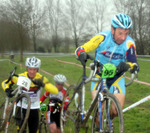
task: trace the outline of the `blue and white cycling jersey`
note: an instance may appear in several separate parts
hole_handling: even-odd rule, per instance
[[[89,52],[93,50],[95,50],[95,60],[99,60],[102,64],[111,63],[115,65],[116,66],[118,66],[121,61],[125,62],[125,61],[133,63],[137,63],[136,54],[135,43],[132,38],[128,35],[126,38],[126,40],[121,44],[117,44],[114,40],[111,31],[104,31],[106,32],[101,32],[95,36],[89,41],[76,49],[75,53],[77,56],[81,53],[80,52],[86,51],[84,52]],[[110,89],[109,91],[112,93],[116,92],[120,93],[125,94],[125,80],[123,75],[116,75],[114,78],[110,79],[108,83],[107,84]],[[96,82],[92,82],[91,87],[91,91],[96,89],[97,84]]]
[[[128,35],[126,39],[123,43],[119,45],[114,42],[113,37],[110,31],[105,31],[107,32],[99,33],[99,35],[103,35],[104,37],[104,41],[99,44],[96,50],[95,56],[95,60],[99,60],[102,64],[111,63],[117,66],[118,66],[121,61],[125,62],[126,58],[128,62],[136,62],[136,61],[135,44],[132,38]]]
[[[126,59],[128,62],[137,63],[136,57],[135,44],[132,38],[128,35],[125,41],[121,44],[116,44],[114,41],[113,37],[111,33],[111,31],[104,31],[106,32],[101,32],[95,36],[88,42],[81,46],[77,48],[76,53],[77,57],[78,56],[80,52],[85,51],[85,52],[89,52],[95,49],[96,50],[95,55],[95,60],[99,60],[102,64],[109,63],[111,63],[117,66],[118,66],[121,61],[124,61],[124,63]]]

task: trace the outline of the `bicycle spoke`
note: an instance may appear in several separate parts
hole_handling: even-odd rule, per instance
[[[63,108],[61,111],[60,123],[61,131],[63,133],[78,133],[80,128],[79,126],[80,121],[77,119],[78,117],[79,112],[78,112],[74,103],[74,101],[72,101],[69,105],[67,109],[65,107],[65,109]],[[67,92],[66,93],[66,97],[65,95],[64,99],[62,103],[62,107],[64,107],[64,105],[65,99],[68,95],[69,93],[69,99],[73,99],[72,98],[74,90],[73,88],[69,88]]]
[[[114,96],[115,95],[113,95],[109,93],[106,93],[108,94],[104,96],[105,99],[102,105],[102,118],[101,123],[98,122],[100,122],[99,117],[98,106],[96,107],[93,115],[92,128],[92,133],[96,133],[98,131],[101,133],[123,133],[124,131],[124,126],[122,110],[121,111],[120,105]],[[112,112],[112,109],[115,109],[117,114],[119,115],[116,117],[115,118]],[[101,124],[102,126],[102,130],[100,130],[99,125]]]

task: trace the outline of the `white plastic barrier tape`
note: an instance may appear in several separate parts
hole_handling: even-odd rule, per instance
[[[150,95],[146,97],[133,104],[128,107],[124,109],[123,108],[123,112],[125,112],[143,103],[149,100],[150,100]]]

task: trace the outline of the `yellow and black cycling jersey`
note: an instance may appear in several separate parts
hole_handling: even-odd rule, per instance
[[[28,91],[24,88],[22,89],[22,93],[26,93],[29,94],[30,99],[31,101],[31,105],[30,109],[39,109],[40,107],[40,97],[42,89],[42,87],[39,86],[34,84],[35,83],[31,82],[30,89]],[[42,79],[43,83],[45,84],[43,88],[46,90],[47,91],[51,93],[56,94],[58,93],[58,89],[53,85],[49,82],[47,78],[42,76],[40,73],[36,73],[36,76],[31,80],[38,79]],[[13,76],[11,80],[11,82],[10,80],[7,84],[6,81],[8,80],[3,81],[2,83],[2,87],[5,91],[8,87],[9,89],[13,84],[17,84],[18,78],[19,77]],[[21,105],[19,101],[17,104],[18,107],[22,106],[22,108],[26,109],[28,105],[27,104],[26,99],[23,99],[23,101]],[[28,72],[24,72],[24,73],[19,74],[19,76],[24,76],[28,78]]]
[[[37,79],[42,79],[43,77],[43,83],[45,84],[44,89],[49,92],[55,94],[59,93],[58,92],[58,89],[53,85],[49,82],[47,78],[42,76],[41,74],[37,72],[36,75],[32,80]],[[13,76],[11,80],[12,81],[10,81],[6,84],[5,82],[8,80],[4,80],[2,83],[2,87],[4,90],[4,91],[12,85],[17,83],[18,79],[18,77],[14,76]],[[38,87],[38,85],[35,85],[32,81],[30,87],[29,91],[37,91]],[[28,76],[28,72],[24,72],[24,73],[19,74],[19,76],[24,76],[28,78],[30,78]]]

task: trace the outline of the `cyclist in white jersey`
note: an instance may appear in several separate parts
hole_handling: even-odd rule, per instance
[[[66,88],[64,86],[64,82],[66,81],[66,77],[65,76],[61,74],[58,74],[54,76],[54,80],[59,91],[58,94],[52,94],[48,92],[47,93],[46,91],[40,99],[41,104],[48,96],[49,98],[49,104],[54,104],[54,106],[49,106],[49,108],[47,112],[47,120],[50,126],[50,129],[51,133],[61,133],[60,128],[60,116],[61,108],[66,108],[66,104],[67,105],[69,101],[69,97],[66,97],[64,105],[64,107],[61,107],[61,104],[63,99],[66,92]]]

